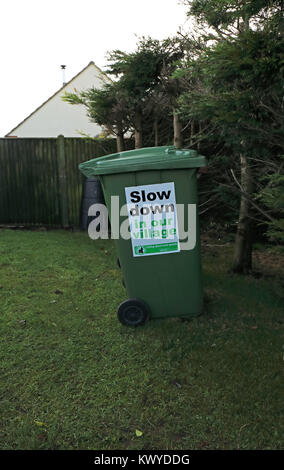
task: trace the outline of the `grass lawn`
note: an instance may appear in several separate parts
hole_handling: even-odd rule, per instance
[[[260,246],[255,255],[256,267],[265,273],[264,277],[240,277],[228,274],[232,251],[231,243],[219,247],[206,245],[203,249],[204,282],[207,300],[204,315],[189,321],[171,319],[151,321],[139,328],[124,327],[116,320],[116,310],[119,303],[127,298],[117,264],[113,241],[91,241],[86,233],[58,231],[18,231],[0,230],[0,326],[1,330],[0,449],[145,449],[149,450],[232,449],[283,449],[283,403],[281,394],[283,381],[283,289],[280,276],[282,254],[279,249],[265,249]]]

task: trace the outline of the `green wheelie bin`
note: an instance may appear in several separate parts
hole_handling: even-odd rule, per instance
[[[143,324],[148,319],[171,317],[191,317],[201,314],[203,306],[203,294],[198,213],[197,169],[206,165],[206,159],[194,150],[180,149],[173,147],[153,147],[122,152],[93,159],[79,165],[80,171],[89,178],[97,175],[100,179],[108,212],[112,227],[118,235],[114,237],[119,261],[128,298],[118,306],[118,318],[124,325],[135,326]],[[113,227],[114,221],[119,224],[120,229]]]

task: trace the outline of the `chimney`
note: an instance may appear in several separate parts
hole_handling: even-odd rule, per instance
[[[63,86],[67,85],[66,84],[66,80],[65,73],[66,65],[61,65],[62,73],[63,82]]]

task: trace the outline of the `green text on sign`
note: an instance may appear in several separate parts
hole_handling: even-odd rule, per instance
[[[140,255],[152,254],[159,253],[168,252],[179,251],[179,247],[177,242],[172,242],[174,243],[161,244],[145,245],[138,247],[140,246],[135,246],[135,254],[139,256]]]

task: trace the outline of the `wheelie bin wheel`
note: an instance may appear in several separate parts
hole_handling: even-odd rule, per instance
[[[145,303],[138,299],[128,299],[120,304],[118,308],[117,315],[119,320],[123,325],[132,326],[139,326],[145,323],[148,318],[149,314],[148,308]]]

